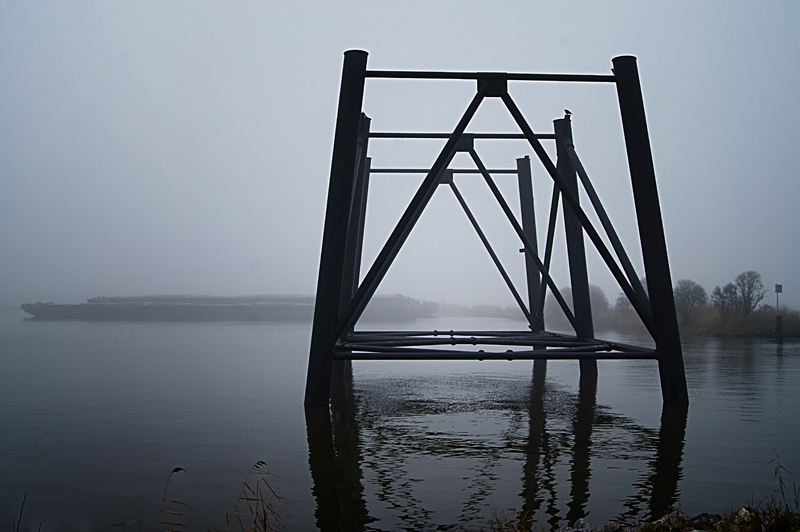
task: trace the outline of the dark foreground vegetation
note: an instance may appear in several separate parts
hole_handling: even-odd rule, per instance
[[[224,532],[269,532],[286,529],[283,521],[289,514],[285,499],[278,494],[267,481],[270,474],[266,469],[266,462],[258,461],[248,473],[233,506],[226,511]],[[201,529],[211,532],[219,529],[209,529],[202,520],[196,521],[192,519],[197,515],[189,504],[176,499],[168,493],[171,476],[186,470],[177,466],[168,475],[160,505],[156,528],[156,532],[169,532],[184,531],[188,529]],[[144,509],[138,519],[107,525],[108,531],[141,530],[144,517]],[[12,531],[19,532],[22,521],[26,497],[22,501],[18,520],[12,520]],[[41,531],[42,526],[39,522],[37,531]],[[25,531],[33,529],[23,528]]]
[[[601,527],[590,525],[583,517],[570,524],[562,523],[557,532],[686,532],[701,531],[724,532],[800,532],[800,490],[794,484],[790,487],[783,481],[783,474],[788,472],[780,463],[777,455],[771,462],[778,486],[771,494],[757,501],[751,500],[750,504],[721,514],[702,513],[693,517],[682,511],[680,504],[657,520],[629,522],[608,521]],[[251,469],[247,475],[233,506],[226,511],[224,532],[270,532],[287,529],[283,521],[289,516],[287,503],[268,482],[269,473],[265,462],[259,461]],[[184,531],[188,528],[218,531],[192,519],[191,505],[173,498],[168,493],[171,476],[186,470],[177,466],[168,475],[161,501],[156,528],[157,532]],[[546,532],[549,528],[534,521],[531,516],[510,508],[503,510],[494,509],[488,525],[489,532]],[[142,530],[143,511],[141,518],[108,525],[108,530],[124,532],[125,528]],[[26,497],[22,501],[18,519],[12,521],[12,531],[20,532]],[[42,526],[39,522],[37,532],[41,532]],[[488,530],[480,526],[481,531]]]

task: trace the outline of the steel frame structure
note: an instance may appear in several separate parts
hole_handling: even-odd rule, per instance
[[[345,52],[334,142],[305,395],[305,405],[329,404],[332,378],[339,378],[350,360],[447,360],[532,359],[535,365],[549,359],[579,359],[582,377],[596,381],[597,359],[657,359],[664,403],[689,403],[662,220],[636,59],[630,55],[613,58],[613,75],[377,71],[367,70],[367,52],[353,50]],[[528,331],[355,331],[355,325],[438,186],[450,187],[529,323]],[[573,146],[570,116],[554,120],[554,133],[535,134],[508,92],[508,81],[614,83],[617,89],[648,291],[644,289]],[[452,133],[402,133],[370,132],[370,119],[361,111],[366,78],[456,79],[477,81],[477,92]],[[655,342],[655,349],[595,339],[590,303],[584,236],[594,245]],[[525,254],[528,306],[515,288],[452,178],[455,173],[480,173],[522,243]],[[364,227],[370,173],[425,173],[425,178],[372,265],[359,284]],[[486,169],[474,146],[474,139],[526,139],[554,183],[543,259],[538,253],[529,157],[518,159],[516,169]],[[367,151],[370,138],[412,138],[447,139],[431,169],[373,169]],[[485,98],[500,98],[522,133],[465,133],[470,121]],[[549,273],[559,203],[562,202],[574,313],[570,309]],[[574,336],[544,331],[543,310],[547,288],[551,292],[574,329]],[[521,224],[495,183],[492,174],[516,174],[519,182]],[[581,206],[578,191],[579,180],[614,251],[609,249]],[[475,169],[449,169],[451,161],[459,151],[470,155]],[[555,140],[557,157],[554,163],[539,141]]]

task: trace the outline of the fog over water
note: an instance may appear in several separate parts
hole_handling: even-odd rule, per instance
[[[709,291],[747,269],[760,271],[773,304],[772,284],[783,283],[781,303],[800,305],[797,223],[800,70],[798,66],[800,3],[786,2],[554,3],[419,2],[385,3],[351,2],[28,2],[9,0],[0,5],[0,307],[35,301],[80,302],[91,296],[167,293],[214,294],[311,293],[315,290],[343,51],[356,48],[370,52],[368,68],[385,69],[588,73],[609,74],[613,56],[629,54],[638,56],[673,278],[693,278]],[[575,146],[637,267],[642,272],[616,94],[613,85],[510,83],[508,90],[536,131],[548,133],[565,108],[572,110]],[[447,303],[514,303],[453,196],[439,190],[379,290]],[[473,82],[368,80],[363,104],[375,131],[447,131],[454,127],[476,90]],[[422,177],[376,175],[371,184],[364,255],[366,265],[374,259]],[[461,176],[457,181],[515,281],[525,278],[519,244],[479,176]],[[369,145],[374,167],[430,166],[444,142],[375,140]],[[478,141],[475,146],[490,168],[513,168],[515,158],[534,154],[523,141]],[[469,131],[517,132],[501,102],[489,99],[480,109]],[[541,242],[552,184],[540,166],[534,165],[534,189]],[[611,301],[619,291],[595,252],[589,252],[591,282],[604,288]],[[555,250],[554,277],[561,286],[568,283],[563,245]],[[514,177],[496,177],[516,209]],[[460,154],[452,167],[471,167]]]

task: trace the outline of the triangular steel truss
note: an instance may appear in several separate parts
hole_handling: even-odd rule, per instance
[[[313,326],[305,404],[328,404],[331,381],[347,360],[387,360],[580,359],[582,374],[596,374],[598,359],[658,359],[663,398],[666,403],[687,403],[688,399],[667,254],[636,61],[632,56],[614,58],[614,75],[585,75],[372,71],[366,70],[367,52],[350,51],[345,54]],[[355,325],[439,185],[449,186],[530,324],[528,331],[355,331]],[[570,115],[554,121],[554,134],[535,134],[507,90],[507,80],[615,83],[617,87],[648,287],[646,293],[573,146]],[[360,111],[366,78],[464,79],[477,81],[477,92],[452,133],[370,133],[370,119]],[[583,235],[591,241],[656,343],[655,349],[602,340],[594,337]],[[525,255],[529,304],[520,296],[453,180],[454,172],[480,173],[521,241]],[[427,174],[369,270],[359,284],[367,192],[370,174],[419,172]],[[488,170],[473,145],[475,139],[526,139],[554,183],[544,255],[540,258],[537,243],[529,158],[517,159],[517,169]],[[369,138],[439,138],[447,141],[430,169],[400,169],[372,168],[367,151]],[[562,199],[574,314],[549,274],[558,207]],[[464,133],[485,98],[500,98],[519,128],[520,133]],[[545,295],[548,287],[576,332],[573,336],[544,331],[543,314]],[[491,175],[499,173],[517,173],[522,219],[518,221]],[[611,245],[610,250],[579,203],[578,188],[579,179]],[[449,165],[458,152],[467,153],[474,163],[475,169],[449,169]],[[557,157],[555,164],[540,143],[541,139],[555,140]]]

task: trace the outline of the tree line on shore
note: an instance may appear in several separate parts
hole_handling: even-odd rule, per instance
[[[741,336],[774,336],[776,317],[779,310],[784,322],[784,333],[792,335],[800,334],[800,314],[794,309],[783,306],[779,309],[769,304],[763,304],[767,291],[760,273],[754,270],[747,270],[736,276],[731,282],[715,287],[710,294],[698,283],[690,279],[682,279],[676,282],[673,291],[679,325],[683,333]],[[644,328],[626,295],[620,293],[612,308],[608,303],[602,290],[590,284],[593,318],[598,329],[627,329]],[[556,316],[556,324],[559,316],[566,321],[554,299],[550,298],[544,317],[548,321],[548,313]],[[642,283],[646,289],[646,279],[641,279]]]
[[[800,311],[781,305],[780,310],[763,302],[767,294],[761,274],[754,270],[747,270],[736,276],[731,282],[715,287],[710,294],[698,283],[690,279],[682,279],[676,282],[673,291],[679,326],[684,334],[701,334],[743,336],[774,336],[777,313],[783,315],[783,333],[788,336],[800,336]],[[596,330],[619,330],[635,332],[645,332],[644,327],[626,295],[621,292],[612,306],[604,291],[596,285],[589,285],[593,321]],[[476,305],[472,307],[439,304],[439,315],[462,315],[524,319],[522,312],[515,306]],[[548,294],[544,308],[545,328],[549,330],[572,330],[569,322],[552,294]],[[559,290],[572,311],[571,288]],[[647,288],[646,279],[641,279],[643,286]]]
[[[722,286],[716,286],[709,295],[703,287],[690,279],[679,280],[674,287],[674,295],[679,324],[684,331],[697,334],[707,333],[738,336],[772,336],[775,332],[777,314],[783,318],[783,334],[793,336],[800,334],[800,313],[795,309],[785,306],[777,307],[763,303],[767,293],[760,272],[749,270],[738,274],[732,281]]]
[[[740,274],[732,281],[722,287],[716,286],[709,297],[704,288],[690,279],[684,279],[677,282],[674,291],[676,309],[682,321],[686,323],[691,321],[692,311],[696,309],[702,309],[710,303],[717,311],[723,325],[727,324],[731,318],[740,315],[744,318],[748,317],[758,306],[766,296],[766,289],[763,284],[760,273],[753,270],[748,270]]]

